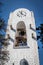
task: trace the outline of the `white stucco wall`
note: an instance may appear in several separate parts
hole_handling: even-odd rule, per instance
[[[27,35],[27,43],[29,48],[18,48],[20,47],[16,48],[13,48],[14,43],[13,42],[9,40],[10,44],[8,47],[8,48],[10,55],[9,54],[10,58],[10,59],[8,63],[6,64],[8,65],[12,65],[13,62],[14,64],[15,65],[20,65],[20,60],[24,58],[28,61],[29,65],[39,65],[39,59],[38,55],[37,42],[36,40],[32,38],[32,34],[33,32],[35,39],[36,37],[35,24],[35,22],[33,12],[23,8],[19,8],[21,9],[18,9],[11,13],[10,14],[8,21],[8,25],[7,29],[9,29],[9,31],[5,33],[7,34],[5,35],[9,34],[10,36],[14,41],[15,43],[15,32],[10,29],[10,25],[12,25],[12,27],[16,30],[17,23],[20,21],[23,21],[25,23]],[[26,12],[26,16],[18,17],[17,14],[20,10],[21,12],[21,10],[25,12]],[[35,30],[30,29],[30,25],[31,23],[31,27]]]

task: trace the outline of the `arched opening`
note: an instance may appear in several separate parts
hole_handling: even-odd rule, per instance
[[[26,59],[22,59],[20,62],[20,65],[29,65]]]
[[[27,41],[26,28],[25,23],[22,21],[18,22],[17,24],[15,36],[15,44],[16,48],[18,46],[26,46],[27,45]]]

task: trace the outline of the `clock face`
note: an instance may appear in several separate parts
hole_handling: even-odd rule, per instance
[[[22,11],[18,11],[17,16],[20,17],[26,17],[26,12],[21,10]]]

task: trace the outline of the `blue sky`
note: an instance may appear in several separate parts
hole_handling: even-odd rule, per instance
[[[43,0],[0,0],[0,2],[3,2],[2,10],[2,14],[1,12],[0,15],[3,19],[4,17],[4,20],[8,23],[9,14],[15,10],[16,9],[21,8],[25,8],[29,9],[29,10],[34,12],[35,19],[36,25],[37,26],[39,26],[41,22],[42,24],[43,22]],[[43,54],[43,50],[42,47],[41,49],[42,45],[40,41],[38,41],[38,45],[40,46],[39,54],[40,58],[40,61],[41,65],[43,65],[43,56],[42,58]]]

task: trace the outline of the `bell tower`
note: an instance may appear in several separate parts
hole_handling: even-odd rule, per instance
[[[28,10],[29,9],[22,8],[20,8],[18,9],[13,12],[11,12],[8,20],[8,26],[7,27],[8,31],[6,32],[6,36],[9,36],[10,40],[9,38],[9,42],[10,44],[8,48],[9,52],[9,56],[10,58],[9,61],[5,64],[8,65],[39,65],[39,58],[38,54],[37,43],[36,33],[36,29],[35,26],[36,28],[35,24],[35,20],[33,12]]]

